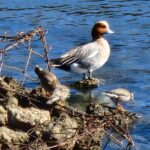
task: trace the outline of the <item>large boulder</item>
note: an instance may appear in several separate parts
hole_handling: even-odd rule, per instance
[[[0,128],[0,142],[3,146],[3,144],[6,145],[6,144],[10,146],[13,145],[18,145],[23,143],[27,141],[29,137],[28,137],[27,133],[22,132],[18,131],[15,131],[3,126],[1,127]]]
[[[76,133],[78,126],[78,125],[77,121],[73,118],[72,118],[66,114],[64,114],[59,117],[60,118],[55,118],[55,120],[48,125],[46,131],[46,139],[49,141],[51,141],[49,145],[50,147],[56,145],[60,143],[65,143],[66,140],[67,142],[67,143],[63,145],[63,149],[71,149],[69,150],[73,149],[73,148],[75,144],[76,140],[74,140],[75,135],[76,137]],[[52,146],[51,144],[52,142]]]
[[[26,129],[33,127],[38,124],[44,124],[45,122],[49,122],[51,118],[50,119],[50,115],[49,111],[44,110],[40,109],[32,108],[34,107],[24,108],[19,107],[15,108],[16,107],[9,109],[8,113],[9,125],[17,127],[21,128],[19,127]]]
[[[64,114],[61,118],[60,120],[60,118],[56,121],[50,124],[49,126],[50,136],[58,140],[58,141],[62,141],[63,139],[66,140],[64,139],[69,139],[73,137],[75,133],[78,126],[77,122],[74,118],[70,118],[67,114]]]

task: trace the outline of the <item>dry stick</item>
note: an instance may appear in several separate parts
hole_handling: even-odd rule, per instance
[[[30,78],[32,77],[30,77],[28,76],[26,71],[29,64],[29,63],[31,56],[32,53],[41,57],[44,58],[44,56],[35,51],[31,50],[31,48],[30,43],[32,38],[37,35],[38,37],[40,34],[40,40],[42,36],[43,40],[42,42],[45,50],[45,55],[47,58],[45,59],[48,59],[48,50],[46,41],[45,36],[46,32],[45,31],[42,27],[37,27],[34,31],[30,31],[26,33],[27,34],[20,32],[22,33],[20,33],[15,36],[11,36],[11,37],[6,35],[2,36],[0,36],[0,38],[13,42],[15,42],[15,43],[7,45],[4,50],[2,50],[0,51],[1,55],[2,58],[2,53],[4,53],[9,50],[21,44],[24,44],[25,46],[25,41],[28,41],[29,42],[28,47],[26,45],[25,47],[30,51],[28,57],[25,68],[24,70],[18,69],[20,68],[8,66],[3,64],[3,62],[1,62],[0,71],[1,71],[3,66],[11,69],[14,69],[23,73],[24,74],[24,78],[22,84],[25,82],[26,78],[30,79],[30,80],[34,80]]]
[[[48,51],[49,53],[48,46],[46,40],[45,35],[41,35],[41,40],[43,44],[45,53],[45,57],[44,55],[45,59],[46,63],[47,61],[47,67],[50,72],[50,65],[49,67],[50,61],[50,60],[48,56]]]
[[[122,134],[125,133],[125,135],[124,136],[132,142],[128,142],[133,145],[134,145],[134,144],[132,139],[129,135],[128,129],[126,132],[126,129],[125,131],[123,127],[118,124],[118,125],[121,129],[123,131]]]
[[[76,137],[71,140],[75,140],[76,141],[81,139],[90,134],[94,133],[96,129],[93,129],[93,130],[85,132],[81,134],[77,137]],[[50,149],[59,147],[64,145],[70,142],[71,141],[66,141],[61,143],[60,143],[53,146],[49,147]],[[101,127],[103,126],[98,126]]]
[[[109,137],[113,138],[116,142],[116,144],[122,148],[123,148],[120,141],[119,141],[114,137],[105,130],[104,130],[107,135],[109,135]]]
[[[38,128],[40,126],[41,126],[45,123],[50,122],[48,120],[43,122],[44,123],[40,123],[40,120],[39,120],[34,127],[28,130],[27,133],[30,137],[37,127]]]
[[[118,130],[112,123],[110,123],[114,130],[115,129],[119,134],[120,132],[120,135],[126,139],[129,143],[133,144],[133,141],[131,139],[133,138],[127,136],[129,135],[125,134],[125,135]]]
[[[1,39],[7,39],[5,40],[10,39],[15,39],[17,37],[15,36],[7,36],[7,34],[0,36]]]
[[[26,72],[29,64],[32,52],[32,48],[30,47],[31,45],[31,38],[29,41],[29,48],[28,46],[29,53],[28,57],[24,71],[24,78],[22,84],[23,85],[26,79],[27,72]]]
[[[44,58],[44,56],[33,50],[32,49],[32,53],[42,58]]]
[[[0,99],[0,101],[7,100],[7,97],[2,94],[0,94],[1,97],[4,97]]]
[[[18,45],[22,43],[18,42],[13,44],[8,45],[4,48],[4,52],[5,52],[13,48],[18,46]]]
[[[119,128],[122,130],[122,134],[125,133],[127,135],[124,135],[128,137],[126,138],[129,138],[131,140],[131,144],[134,145],[134,143],[132,139],[129,135],[128,126],[126,122],[126,127],[127,125],[126,131],[124,128],[118,124]]]
[[[24,72],[24,70],[19,68],[10,66],[3,64],[2,63],[2,67],[5,67],[11,69],[16,70],[22,73]],[[37,81],[37,80],[32,78],[26,74],[26,78],[30,79],[32,81]],[[0,70],[0,72],[1,72],[1,71]]]
[[[20,72],[23,72],[23,69],[18,69],[20,68],[10,66],[3,64],[3,66],[7,68],[16,70]]]
[[[2,70],[3,62],[2,57],[3,59],[3,55],[0,51],[0,73]]]
[[[3,61],[1,61],[0,68],[0,73],[2,71],[3,63]]]
[[[74,128],[72,129],[76,129],[76,131],[73,137],[72,135],[73,138],[69,138],[72,140],[79,140],[87,135],[91,134],[96,131],[95,130],[94,128],[92,131],[85,132],[80,135],[77,137],[75,137],[75,136],[77,133],[77,128]],[[49,147],[49,149],[50,149],[62,146],[70,142],[71,141],[65,141],[63,142]],[[34,129],[40,125],[43,125],[38,123],[37,123],[35,127],[34,128]],[[33,129],[30,131],[33,132]],[[63,133],[58,133],[61,134]],[[69,127],[68,129],[70,129]],[[66,140],[68,140],[67,138]],[[50,142],[49,140],[48,142]],[[57,134],[57,133],[56,132],[56,134]],[[24,145],[24,147],[25,147],[25,146]]]
[[[95,131],[90,131],[92,132],[86,132],[85,134],[85,132],[80,135],[79,136],[72,139],[70,139],[76,141],[81,139],[85,137],[87,135],[89,134],[87,133],[91,133],[91,134]],[[63,146],[70,142],[71,141],[66,141],[61,143],[60,143],[53,146],[47,147],[50,149],[55,148],[59,148],[57,147]]]
[[[113,130],[111,130],[110,134],[109,132],[110,135],[108,135],[107,139],[108,137],[108,140],[103,149],[104,150],[105,150],[107,146],[111,140],[110,136],[111,134]],[[105,131],[105,133],[106,133],[106,132]]]
[[[13,48],[14,47],[15,47],[21,44],[21,43],[25,43],[23,42],[28,41],[32,38],[37,35],[40,35],[41,33],[41,35],[45,33],[44,29],[41,27],[37,27],[34,31],[30,31],[25,34],[21,36],[19,35],[10,37],[3,35],[5,36],[0,36],[0,38],[7,39],[12,39],[12,42],[16,42],[14,43],[9,45],[8,44],[4,50],[5,52]]]
[[[111,135],[106,131],[105,132],[116,141],[116,144],[120,146],[120,148],[121,146],[123,150],[124,149],[121,144],[120,141],[119,141],[114,137]],[[57,145],[52,146],[54,147],[50,147],[50,148],[54,148],[58,146],[64,146],[59,144]],[[102,125],[103,127],[106,122],[100,125]],[[100,127],[99,125],[98,127]],[[96,129],[96,126],[95,127]],[[94,128],[94,127],[93,126],[93,128]],[[63,144],[63,143],[62,142],[62,144]],[[65,146],[65,143],[64,144]]]

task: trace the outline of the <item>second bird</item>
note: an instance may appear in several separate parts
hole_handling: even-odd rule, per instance
[[[51,60],[51,65],[54,66],[55,66],[66,71],[73,72],[77,73],[84,74],[84,79],[92,79],[92,73],[95,69],[96,70],[104,65],[108,59],[110,55],[110,48],[109,44],[106,39],[102,38],[105,33],[114,33],[111,29],[110,31],[109,24],[105,21],[98,21],[93,27],[91,32],[92,38],[92,42],[88,43],[84,45],[79,46],[71,50],[65,54],[58,58]]]
[[[35,71],[35,72],[38,76],[40,80],[41,85],[47,92],[51,93],[51,94],[48,101],[47,100],[47,104],[51,104],[55,102],[65,100],[69,95],[69,88],[59,83],[59,82],[54,74],[48,71],[44,70],[37,65],[36,64]]]

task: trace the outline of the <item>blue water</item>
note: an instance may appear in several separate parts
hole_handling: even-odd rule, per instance
[[[36,26],[41,25],[48,30],[47,38],[47,42],[53,47],[49,57],[53,58],[58,57],[69,49],[74,47],[80,44],[91,40],[90,31],[94,23],[100,20],[107,20],[115,34],[105,36],[110,43],[112,52],[109,60],[104,67],[94,72],[95,77],[105,80],[105,84],[94,90],[98,92],[103,90],[121,87],[127,88],[135,93],[135,102],[127,104],[125,108],[143,115],[143,119],[133,127],[132,134],[136,146],[138,150],[149,150],[150,138],[150,97],[149,99],[150,91],[150,1],[146,0],[96,0],[78,0],[74,1],[60,0],[28,0],[24,1],[16,0],[0,0],[0,34],[6,33],[13,35],[17,32],[22,31],[28,31],[34,29]],[[11,52],[7,57],[6,62],[15,66],[22,66],[26,55],[24,51],[17,50],[16,52]],[[62,82],[68,84],[80,79],[80,75],[68,73],[60,70],[54,69],[54,72]],[[30,65],[28,72],[34,76],[33,67],[36,64],[43,63],[41,59],[35,57]],[[21,79],[23,77],[17,72],[12,74],[11,70],[5,70],[7,74]],[[42,51],[42,46],[36,41],[33,46],[39,51]],[[82,101],[78,99],[75,103],[79,102],[82,106]],[[110,149],[120,149],[116,147]],[[35,84],[31,82],[30,85]]]

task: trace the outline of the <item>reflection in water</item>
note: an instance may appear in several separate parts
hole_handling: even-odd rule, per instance
[[[133,134],[135,142],[139,149],[149,150],[150,133],[149,130],[150,121],[149,108],[150,104],[149,97],[150,93],[149,86],[150,76],[149,72],[150,60],[149,62],[150,54],[149,38],[150,36],[149,30],[150,22],[150,3],[146,0],[109,0],[105,1],[95,0],[88,0],[84,1],[80,0],[72,1],[63,1],[65,0],[53,1],[45,0],[44,2],[39,0],[35,1],[31,0],[24,1],[12,0],[8,1],[2,0],[0,2],[0,30],[1,28],[0,34],[7,32],[10,34],[14,34],[20,31],[27,31],[36,27],[34,26],[40,25],[44,26],[48,31],[47,37],[47,41],[53,48],[50,54],[51,58],[55,58],[63,54],[68,50],[80,44],[91,40],[90,33],[92,25],[99,20],[107,20],[111,26],[115,30],[115,34],[111,36],[106,35],[106,39],[110,42],[112,51],[111,56],[107,64],[99,70],[95,72],[95,77],[106,80],[105,85],[91,91],[95,93],[96,100],[101,102],[101,96],[96,96],[106,90],[121,87],[129,89],[135,93],[135,103],[129,103],[125,105],[127,109],[143,114],[144,118],[144,123],[142,122],[135,126]],[[76,94],[71,94],[71,103],[80,106],[82,110],[90,99],[87,92],[83,91],[76,91]],[[54,72],[59,78],[63,82],[67,84],[75,81],[81,78],[80,75],[72,74],[55,69]],[[15,65],[19,62],[21,67],[21,62],[26,54],[23,57],[19,52],[12,54],[12,58],[8,58],[6,61]],[[42,61],[34,57],[33,63],[42,65]],[[41,51],[41,45],[36,42],[33,48]],[[17,71],[13,76],[20,79],[20,75]],[[29,70],[29,73],[34,76],[32,65]],[[8,70],[7,71],[7,75],[12,75]],[[16,58],[16,54],[18,59],[12,59]],[[30,82],[29,85],[34,84]]]
[[[107,107],[111,107],[115,108],[116,106],[115,102],[109,97],[105,95],[99,91],[95,90],[97,91],[93,90],[85,90],[87,91],[83,90],[85,91],[81,91],[75,94],[71,95],[70,99],[69,97],[69,102],[73,105],[77,107],[78,109],[83,110],[85,111],[86,109],[86,105],[87,107],[88,103],[93,101],[94,102],[98,104],[100,104]]]

